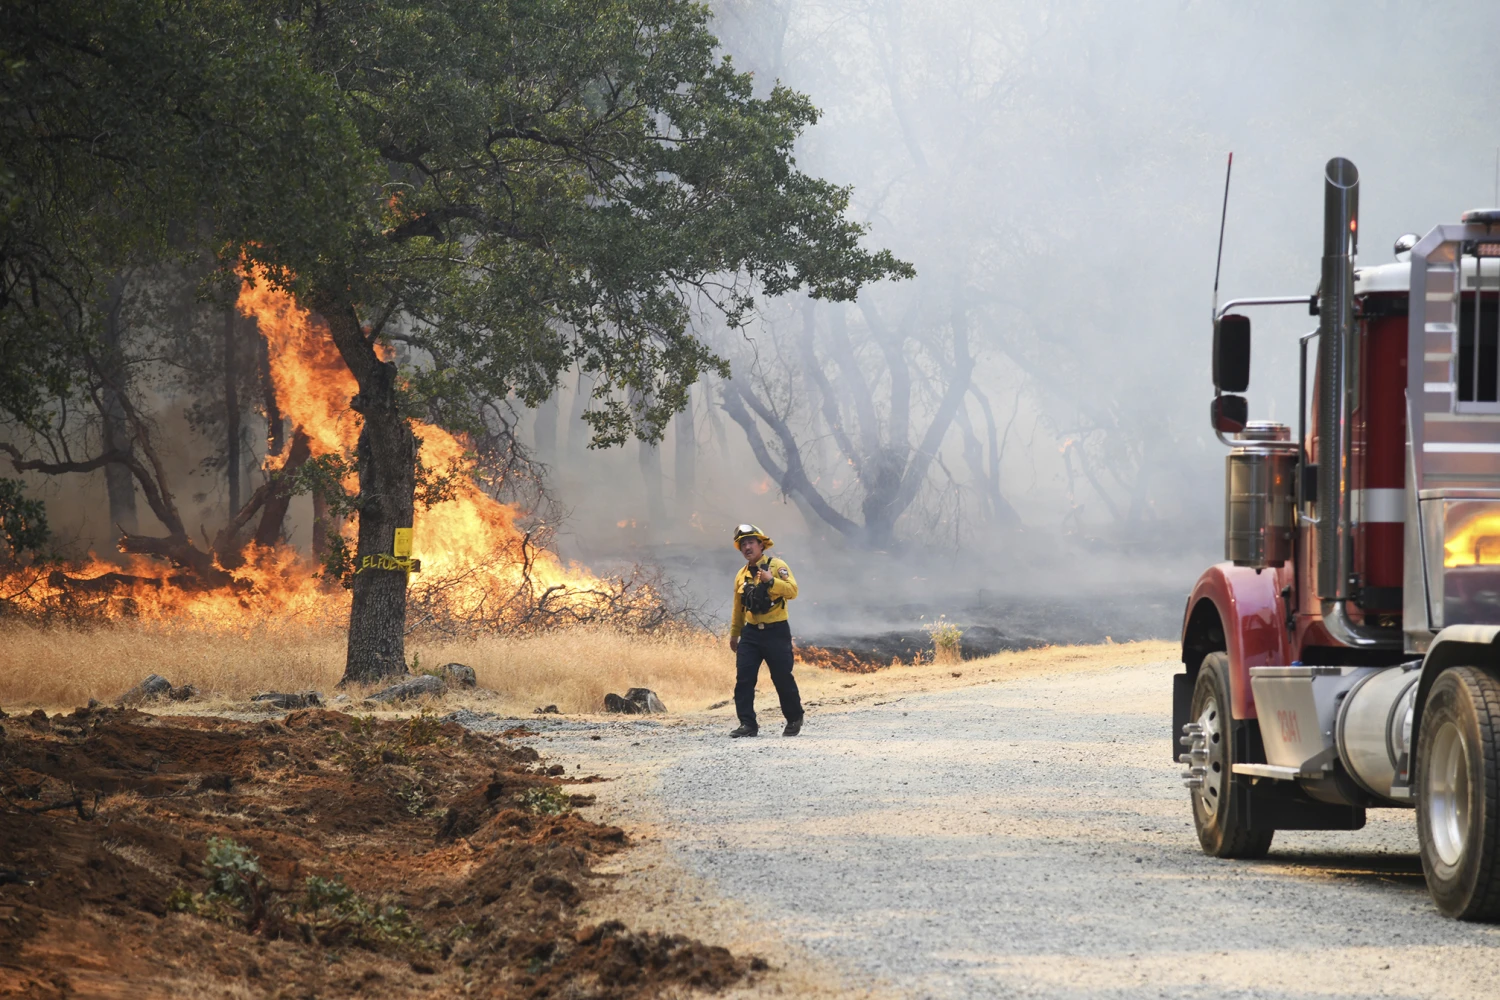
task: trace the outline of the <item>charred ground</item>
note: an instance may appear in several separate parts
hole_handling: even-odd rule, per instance
[[[208,718],[162,718],[130,710],[96,709],[0,719],[0,994],[53,998],[105,990],[142,995],[195,995],[227,989],[268,996],[426,995],[459,992],[501,997],[644,997],[682,986],[721,987],[762,965],[681,936],[633,933],[619,923],[589,924],[590,862],[627,846],[622,830],[589,821],[574,811],[593,800],[578,791],[590,778],[565,778],[533,750],[426,715],[394,722],[314,709],[255,723]]]
[[[934,648],[931,634],[916,623],[935,620],[941,613],[963,630],[962,653],[968,659],[1053,645],[1081,645],[1174,638],[1180,629],[1185,589],[1157,587],[1110,594],[995,595],[981,590],[968,599],[943,603],[895,602],[850,608],[844,613],[826,614],[824,622],[798,643],[809,651],[818,648],[830,656],[828,665],[837,667],[849,661],[884,667],[896,659],[909,664],[915,656],[930,657]],[[881,629],[874,625],[881,620],[897,627]]]

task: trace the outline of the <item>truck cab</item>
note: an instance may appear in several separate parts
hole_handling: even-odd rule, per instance
[[[1442,912],[1464,919],[1500,919],[1500,579],[1500,210],[1482,210],[1397,241],[1395,262],[1358,268],[1358,170],[1337,157],[1325,168],[1324,241],[1319,288],[1313,295],[1236,299],[1215,310],[1211,420],[1226,456],[1225,560],[1201,574],[1186,605],[1182,638],[1183,671],[1173,682],[1174,741],[1203,850],[1221,857],[1256,857],[1268,852],[1276,829],[1360,829],[1369,808],[1413,808],[1428,889]],[[1302,339],[1298,427],[1248,419],[1252,311],[1302,306],[1317,320]]]

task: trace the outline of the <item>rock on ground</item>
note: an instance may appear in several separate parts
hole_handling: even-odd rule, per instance
[[[626,700],[635,704],[641,708],[645,714],[662,714],[667,712],[667,708],[653,690],[642,688],[630,688],[625,695]]]
[[[475,671],[472,667],[456,662],[451,662],[439,668],[439,676],[450,685],[455,687],[472,688],[477,687],[477,676]]]
[[[257,703],[266,703],[280,709],[291,710],[318,707],[323,707],[323,695],[315,690],[294,693],[276,692],[266,692],[258,694],[252,697],[251,701]]]
[[[666,707],[653,690],[642,688],[630,688],[624,697],[611,693],[606,695],[604,701],[606,712],[624,714],[659,714],[668,712]]]
[[[117,704],[123,706],[132,706],[165,698],[174,701],[185,701],[197,695],[197,690],[191,685],[174,686],[165,678],[155,674],[150,674],[137,685],[126,692],[117,700]]]
[[[387,703],[405,701],[424,696],[440,696],[446,689],[446,685],[442,678],[428,675],[406,678],[370,696],[368,700],[376,702]]]

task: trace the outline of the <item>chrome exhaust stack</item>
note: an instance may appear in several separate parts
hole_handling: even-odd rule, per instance
[[[1319,309],[1320,327],[1319,406],[1317,528],[1318,547],[1317,586],[1325,628],[1338,643],[1358,648],[1400,648],[1400,633],[1356,624],[1348,618],[1349,576],[1352,565],[1352,535],[1349,504],[1348,389],[1353,332],[1354,258],[1357,252],[1359,175],[1354,163],[1338,156],[1328,161],[1325,168],[1324,248]]]

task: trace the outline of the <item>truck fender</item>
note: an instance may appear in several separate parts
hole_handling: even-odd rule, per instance
[[[1500,678],[1500,626],[1462,624],[1445,627],[1437,633],[1424,657],[1413,707],[1413,723],[1409,745],[1414,753],[1417,744],[1423,712],[1428,693],[1442,671],[1453,666],[1470,666]]]
[[[1185,680],[1177,682],[1190,693],[1204,654],[1225,651],[1230,660],[1231,714],[1237,721],[1257,718],[1248,671],[1252,666],[1283,665],[1291,662],[1284,602],[1281,596],[1280,574],[1273,570],[1257,571],[1225,562],[1212,566],[1201,575],[1193,590],[1185,610],[1182,643]]]

